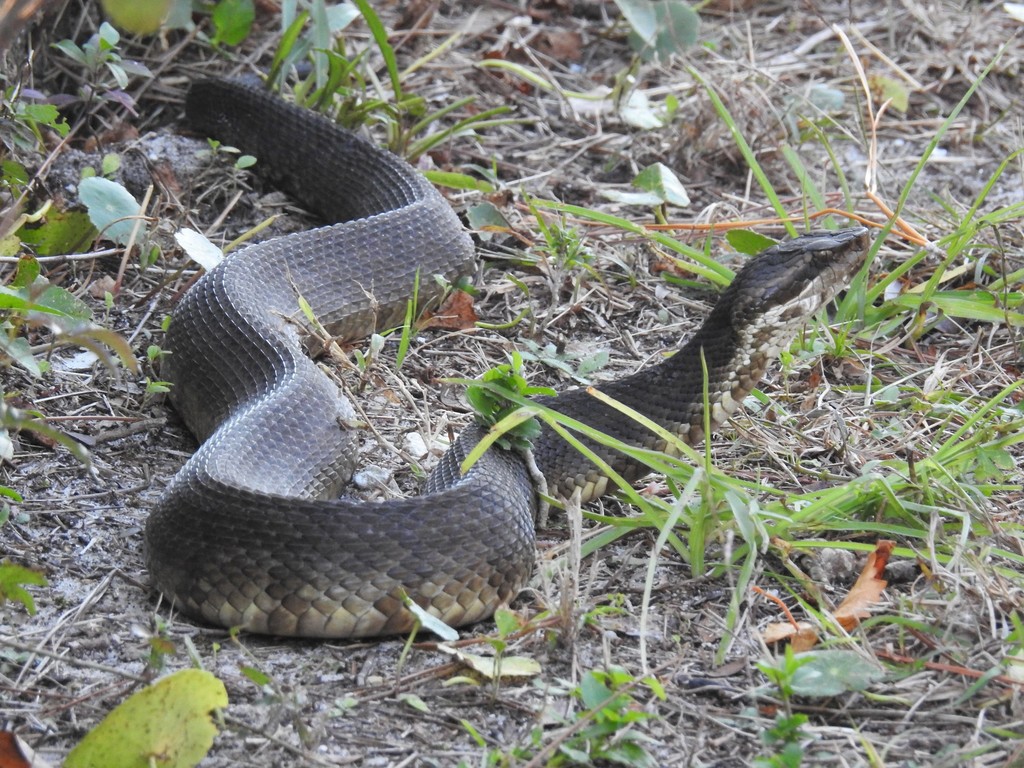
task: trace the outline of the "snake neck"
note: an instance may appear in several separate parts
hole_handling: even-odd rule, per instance
[[[761,379],[778,349],[776,342],[755,348],[734,328],[727,308],[719,307],[712,312],[704,323],[680,349],[655,366],[598,388],[610,396],[657,422],[691,446],[704,441],[706,424],[713,430],[719,427],[735,412]],[[705,399],[710,410],[709,418],[705,418]],[[659,450],[667,449],[659,439],[656,443]]]
[[[708,320],[678,351],[658,364],[630,376],[594,387],[606,396],[652,420],[688,445],[700,444],[706,435],[704,410],[705,390],[710,409],[710,428],[716,429],[734,413],[762,376],[774,353],[772,347],[752,349],[734,329],[726,311],[713,311]],[[577,389],[552,397],[539,399],[540,403],[562,413],[587,415],[583,421],[600,432],[630,445],[678,456],[678,446],[653,432],[626,413],[593,397],[587,389]],[[532,448],[540,471],[548,478],[559,478],[552,492],[569,497],[579,488],[584,502],[602,495],[608,490],[608,478],[591,465],[571,473],[566,468],[581,465],[576,449],[549,428],[544,429]],[[589,439],[581,438],[584,444],[626,480],[632,481],[650,471],[643,463]]]

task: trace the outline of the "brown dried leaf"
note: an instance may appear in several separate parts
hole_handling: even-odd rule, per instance
[[[455,291],[443,305],[435,313],[426,313],[419,324],[419,329],[436,328],[446,330],[465,330],[475,327],[478,317],[473,306],[473,296],[463,291]]]
[[[766,644],[773,644],[785,641],[789,641],[795,652],[801,652],[811,649],[818,642],[818,635],[814,626],[807,622],[798,622],[794,624],[786,622],[768,625],[762,633],[762,637]]]
[[[869,555],[866,563],[857,581],[846,597],[834,613],[836,619],[844,629],[851,630],[859,624],[860,620],[871,615],[870,607],[879,602],[883,591],[887,585],[887,581],[881,577],[896,542],[888,540],[879,540],[876,545],[876,549]]]
[[[0,731],[0,768],[32,768],[36,765],[40,768],[48,768],[49,764],[35,758],[32,750],[15,734],[9,731]]]
[[[114,294],[116,291],[116,281],[109,275],[104,275],[90,283],[87,290],[91,297],[98,300],[102,300],[107,292]]]
[[[575,31],[561,29],[556,31],[542,32],[535,41],[534,45],[536,50],[540,53],[558,61],[565,61],[576,62],[581,60],[582,56],[583,39],[581,34]]]

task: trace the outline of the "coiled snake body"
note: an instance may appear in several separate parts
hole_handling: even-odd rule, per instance
[[[156,585],[180,610],[210,623],[257,632],[308,637],[363,637],[407,631],[414,620],[401,601],[406,594],[452,626],[484,619],[523,586],[534,564],[534,489],[521,457],[492,449],[463,477],[457,466],[482,435],[479,428],[467,429],[431,475],[424,496],[375,504],[336,497],[353,468],[356,434],[344,426],[353,416],[349,404],[302,350],[300,295],[335,335],[353,337],[400,322],[419,271],[419,299],[429,302],[435,273],[452,283],[470,270],[474,255],[472,242],[445,200],[411,166],[324,120],[243,83],[211,80],[193,85],[186,106],[194,128],[253,154],[271,167],[277,185],[334,224],[244,248],[202,278],[175,309],[166,342],[173,403],[202,444],[171,483],[146,525],[147,563]],[[868,240],[865,229],[809,234],[767,250],[740,273],[688,344],[665,362],[600,388],[695,444],[703,437],[701,349],[706,357],[713,425],[727,419],[806,318],[844,286],[861,263]],[[535,459],[553,491],[568,495],[579,488],[585,501],[604,492],[605,478],[558,436],[546,430],[534,445]],[[544,400],[546,404],[631,444],[659,449],[659,440],[635,422],[579,390]],[[591,446],[627,479],[641,474],[640,465],[609,449]]]

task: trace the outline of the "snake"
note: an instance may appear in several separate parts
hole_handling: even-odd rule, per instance
[[[356,463],[360,431],[352,404],[310,356],[306,345],[317,324],[339,339],[353,339],[402,324],[412,295],[424,307],[475,267],[474,241],[442,194],[406,161],[319,115],[246,81],[206,80],[193,83],[185,100],[190,129],[257,157],[273,184],[325,221],[324,225],[247,246],[231,254],[197,280],[172,310],[161,374],[171,383],[171,402],[200,446],[168,484],[145,523],[145,559],[153,584],[175,609],[202,623],[272,635],[314,638],[363,638],[409,632],[421,622],[409,600],[453,627],[481,621],[515,597],[528,581],[536,559],[534,521],[539,496],[523,455],[493,445],[463,474],[461,464],[487,432],[481,425],[466,428],[430,473],[421,496],[367,502],[344,492]],[[737,273],[697,331],[672,355],[645,369],[599,386],[599,390],[694,446],[738,409],[774,359],[815,312],[847,286],[864,262],[869,239],[865,226],[810,232],[767,248]],[[531,451],[551,495],[589,500],[609,492],[609,469],[629,481],[649,472],[638,458],[586,437],[579,439],[606,464],[602,469],[545,424]],[[673,443],[581,388],[536,401],[636,448],[671,452]]]

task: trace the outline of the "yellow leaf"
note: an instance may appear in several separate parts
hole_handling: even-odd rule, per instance
[[[530,677],[538,675],[541,671],[540,663],[531,658],[515,656],[485,656],[466,652],[441,643],[438,649],[456,656],[463,663],[477,673],[489,679],[516,677]]]
[[[170,8],[171,0],[145,0],[141,2],[137,0],[101,0],[101,4],[105,13],[113,25],[119,30],[139,35],[152,34],[158,30],[166,17]]]
[[[151,764],[167,768],[192,768],[207,754],[218,731],[211,718],[211,712],[228,706],[227,692],[222,682],[210,673],[202,670],[190,669],[175,673],[136,693],[116,708],[73,749],[65,763],[65,768],[148,768]]]
[[[905,83],[888,77],[878,75],[870,78],[872,90],[883,100],[889,100],[894,108],[903,113],[907,111],[909,104],[909,91]]]

